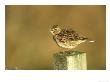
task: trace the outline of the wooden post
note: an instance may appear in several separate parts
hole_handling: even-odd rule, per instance
[[[61,52],[54,54],[54,69],[57,70],[87,70],[86,54],[85,52],[73,51],[72,50],[70,51]]]

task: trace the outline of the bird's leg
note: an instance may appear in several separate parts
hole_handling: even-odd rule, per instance
[[[68,48],[62,48],[63,52],[71,50]]]
[[[62,52],[65,52],[66,50],[66,48],[62,48]]]

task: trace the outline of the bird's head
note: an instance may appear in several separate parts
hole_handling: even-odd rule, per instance
[[[55,35],[61,32],[61,27],[60,29],[58,25],[54,25],[50,30],[50,33],[51,31],[52,35]]]

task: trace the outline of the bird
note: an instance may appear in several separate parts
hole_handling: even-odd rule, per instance
[[[70,49],[74,49],[75,48],[80,44],[87,41],[89,39],[83,36],[80,36],[76,31],[71,28],[61,28],[60,25],[53,25],[50,29],[50,31],[53,36],[54,41],[56,42],[58,46],[63,48]]]

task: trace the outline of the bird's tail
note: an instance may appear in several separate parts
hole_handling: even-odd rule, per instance
[[[89,40],[88,38],[87,42],[93,43],[97,41],[94,40]]]
[[[92,43],[95,42],[97,42],[93,40],[88,41]]]
[[[93,40],[92,40],[88,38],[84,37],[80,37],[81,40],[85,40],[87,42],[91,42],[92,43],[97,41]]]

